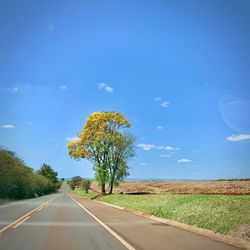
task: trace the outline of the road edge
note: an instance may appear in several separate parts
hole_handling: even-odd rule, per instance
[[[67,195],[75,202],[86,212],[93,218],[102,226],[117,240],[124,246],[129,250],[137,250],[132,246],[119,235],[113,230],[97,217],[93,214],[78,201],[67,192]]]
[[[187,231],[195,233],[209,238],[215,240],[231,245],[248,250],[250,250],[250,242],[247,241],[243,239],[234,237],[233,236],[225,235],[219,233],[215,233],[214,231],[206,229],[203,229],[195,226],[182,223],[167,219],[164,219],[147,213],[115,205],[110,204],[102,201],[92,200],[94,201],[121,210],[126,211],[130,213],[154,220],[154,221],[170,225],[181,229]],[[83,197],[79,195],[80,197],[85,198]]]

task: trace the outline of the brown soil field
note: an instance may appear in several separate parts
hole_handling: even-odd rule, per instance
[[[125,182],[121,183],[118,187],[114,187],[113,193],[142,194],[224,194],[241,195],[246,194],[250,195],[250,181],[203,181],[199,182]],[[99,192],[100,188],[98,187],[97,183],[92,183],[90,189],[95,192]]]

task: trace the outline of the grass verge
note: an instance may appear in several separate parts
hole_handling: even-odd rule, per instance
[[[89,193],[91,192],[86,193],[86,192],[79,188],[75,188],[72,192],[85,198],[91,200],[91,199],[95,199],[97,196],[97,194],[95,193]]]
[[[229,195],[194,195],[190,194],[182,195],[167,194],[161,195],[162,194],[152,195],[137,195],[116,194],[99,197],[99,200],[108,203],[148,213],[162,218],[174,220],[185,224],[194,225],[198,227],[212,230],[224,234],[242,224],[246,224],[250,223],[250,196],[246,195],[237,196]]]

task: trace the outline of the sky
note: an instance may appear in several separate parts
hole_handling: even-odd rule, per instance
[[[93,178],[92,163],[86,160],[75,161],[68,156],[67,143],[75,138],[90,114],[96,111],[115,111],[123,114],[130,120],[132,127],[126,130],[136,137],[135,149],[137,157],[129,161],[130,178],[139,179],[195,179],[245,178],[250,177],[250,6],[249,0],[169,1],[94,1],[28,1],[0,0],[0,145],[14,151],[23,158],[27,165],[38,170],[43,162],[49,164],[59,173],[59,177],[79,176]]]

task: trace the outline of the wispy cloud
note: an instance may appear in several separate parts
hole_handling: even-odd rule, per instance
[[[58,88],[62,90],[67,90],[69,88],[65,85],[62,85]]]
[[[1,128],[7,129],[11,129],[15,128],[15,126],[11,124],[3,124],[5,125],[1,125]]]
[[[179,163],[191,163],[192,161],[193,160],[182,158],[184,159],[180,159],[176,161]]]
[[[7,92],[15,93],[20,92],[22,92],[22,88],[17,86],[10,87],[6,87],[0,86],[0,91]]]
[[[163,130],[163,126],[157,126],[156,129],[161,130]]]
[[[140,148],[146,151],[149,151],[153,149],[158,150],[174,151],[175,151],[180,149],[175,147],[169,146],[157,146],[153,144],[139,144],[135,145],[139,148]]]
[[[160,103],[160,107],[161,106],[164,108],[168,108],[170,103],[168,101],[164,101]]]
[[[155,96],[154,101],[161,101],[162,99],[162,97],[156,97]]]
[[[226,138],[228,141],[236,142],[237,141],[250,140],[250,134],[237,134],[239,135],[234,134]]]
[[[44,89],[44,88],[45,87],[36,85],[28,84],[23,84],[19,83],[21,84],[9,86],[5,87],[6,86],[0,86],[0,91],[14,93],[19,93],[27,91],[40,91]]]
[[[49,86],[44,85],[26,84],[18,83],[20,84],[9,86],[0,85],[0,91],[14,93],[29,92],[38,91],[49,91],[53,90],[55,91],[59,89],[63,91],[69,90],[67,89],[69,88],[65,85],[60,85],[59,87],[53,88]]]
[[[53,32],[55,30],[55,26],[54,23],[50,23],[48,27],[48,32]]]
[[[79,140],[79,138],[77,137],[68,137],[67,136],[66,141],[71,142],[72,141]]]
[[[164,108],[168,108],[170,104],[170,102],[165,100],[161,97],[156,97],[155,96],[154,101],[158,102],[160,106]]]
[[[170,146],[160,146],[155,148],[157,148],[157,149],[170,151],[174,151],[179,150],[179,148]]]
[[[115,90],[114,89],[105,83],[103,82],[102,82],[98,84],[98,88],[101,90],[103,90],[109,93],[111,93]]]
[[[148,151],[154,149],[155,149],[155,145],[151,144],[137,144],[136,146],[143,149],[143,150]]]
[[[141,164],[140,162],[140,166],[146,166],[148,164],[146,162],[142,162]]]
[[[27,125],[33,125],[33,122],[27,122]]]

